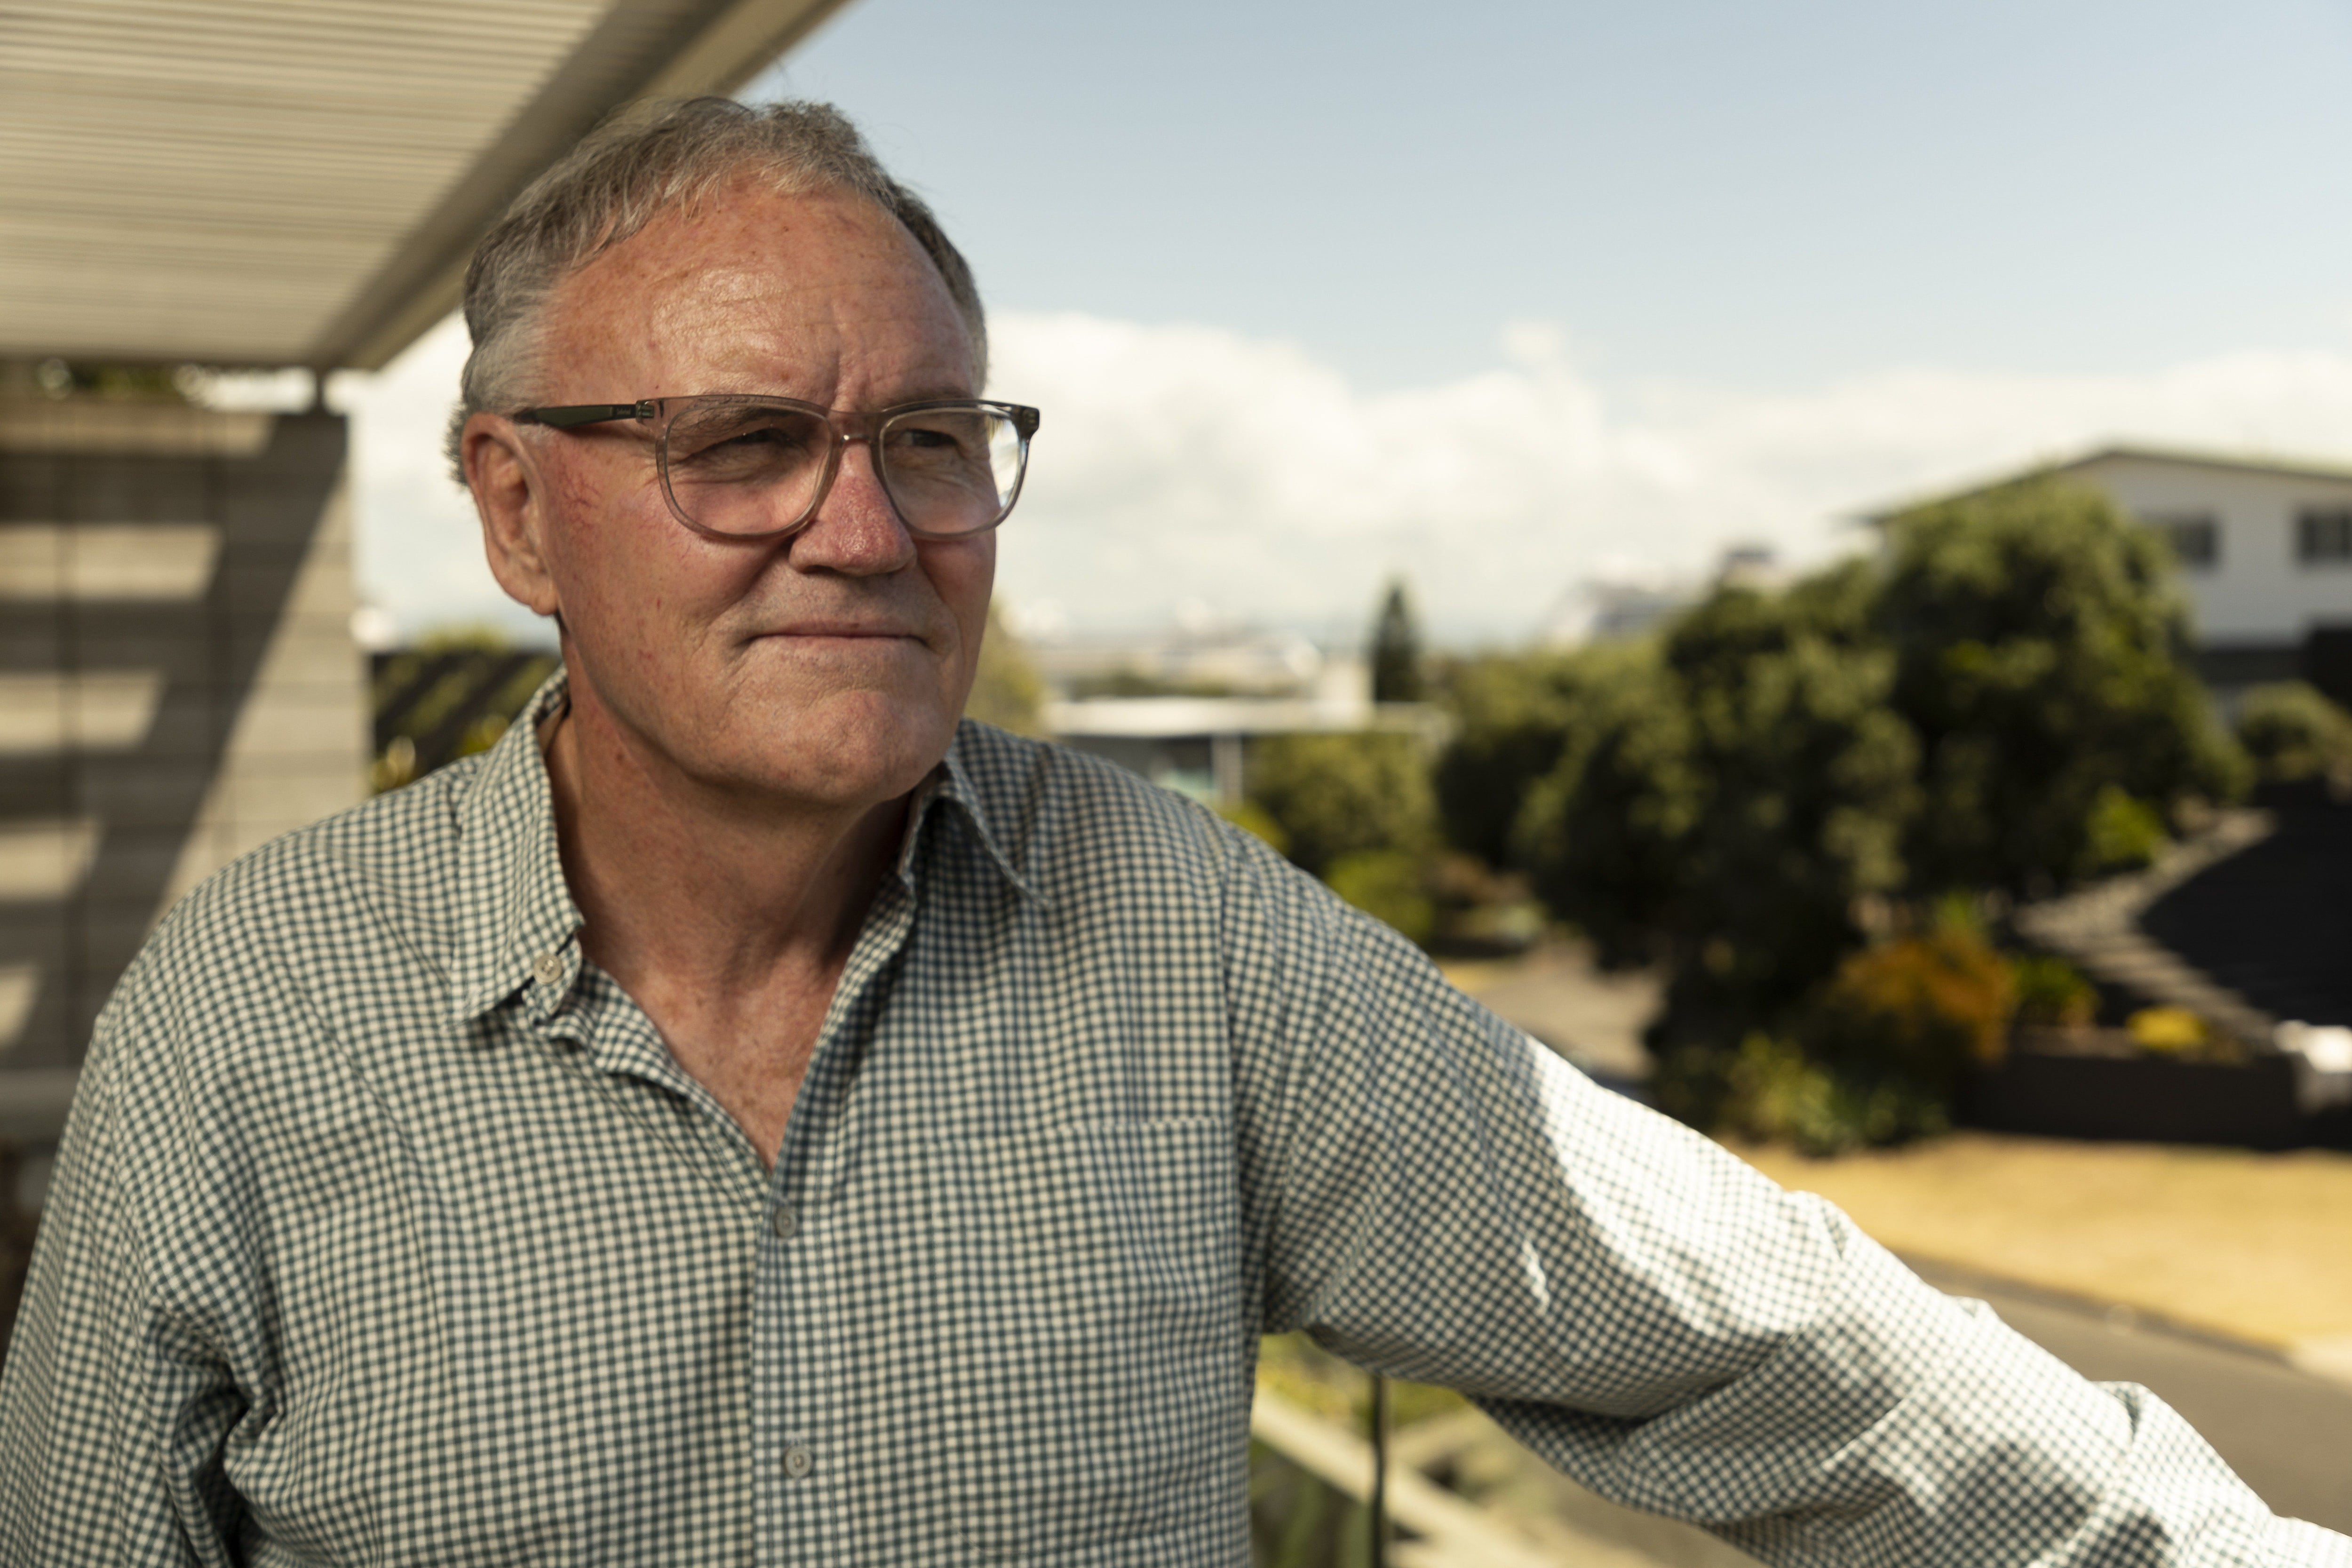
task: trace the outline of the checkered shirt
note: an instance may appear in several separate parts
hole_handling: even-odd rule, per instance
[[[559,676],[495,750],[262,849],[189,897],[159,929],[107,1008],[81,1081],[0,1395],[0,1558],[13,1564],[1245,1564],[1247,1432],[1257,1336],[1300,1327],[1361,1364],[1465,1390],[1533,1449],[1605,1496],[1700,1523],[1773,1563],[2352,1563],[2347,1542],[2273,1518],[2172,1412],[2137,1388],[2091,1386],[1976,1309],[1927,1289],[1822,1201],[1787,1194],[1693,1133],[1599,1089],[1444,984],[1419,952],[1202,809],[1094,759],[969,724],[925,787],[840,984],[772,1172],[621,989],[582,958],[533,722],[561,699]]]

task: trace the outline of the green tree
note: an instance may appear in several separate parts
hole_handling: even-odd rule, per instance
[[[1435,813],[1426,749],[1417,735],[1386,731],[1274,735],[1256,744],[1249,760],[1247,791],[1250,800],[1278,826],[1293,861],[1320,878],[1342,857],[1369,850],[1394,850],[1422,856],[1434,844]]]
[[[1678,684],[1652,647],[1643,646],[1614,668],[1615,679],[1583,694],[1552,770],[1530,790],[1517,817],[1514,858],[1529,868],[1534,890],[1554,914],[1582,928],[1609,965],[1641,963],[1664,955],[1685,901],[1687,846],[1706,795],[1694,753],[1694,729]]]
[[[2237,716],[2236,732],[2260,777],[2267,783],[2294,783],[2315,778],[2333,780],[2352,776],[2352,717],[2314,686],[2297,681],[2255,687],[2245,695]]]
[[[1781,595],[1727,587],[1679,620],[1653,660],[1630,668],[1587,713],[1553,774],[1531,795],[1520,830],[1539,897],[1593,937],[1607,960],[1664,959],[1669,965],[1675,1031],[1706,1033],[1727,1018],[1767,1019],[1801,997],[1862,941],[1855,910],[1866,898],[1899,890],[1906,878],[1900,841],[1916,805],[1916,747],[1908,727],[1887,705],[1895,666],[1869,626],[1869,568],[1857,563],[1815,578]]]
[[[1888,561],[1875,616],[1896,656],[1894,703],[1920,738],[1925,808],[1916,815],[1906,848],[1920,888],[1991,888],[2031,895],[2098,871],[2133,820],[2118,794],[2158,822],[2188,796],[2224,797],[2243,785],[2243,763],[2183,659],[2186,625],[2163,545],[2095,489],[2037,479],[1917,510],[1888,522]]]
[[[1531,793],[1557,767],[1572,733],[1582,732],[1606,714],[1612,694],[1630,680],[1653,652],[1645,644],[1606,643],[1575,650],[1487,655],[1450,664],[1442,670],[1435,693],[1452,721],[1452,735],[1437,759],[1434,784],[1445,838],[1454,847],[1498,868],[1517,864],[1516,824]]]
[[[2243,768],[2180,658],[2183,626],[2162,548],[2097,494],[2032,483],[1926,509],[1893,521],[1884,561],[1849,563],[1775,595],[1727,586],[1679,619],[1651,658],[1627,665],[1592,700],[1486,704],[1561,723],[1558,759],[1521,812],[1518,843],[1547,904],[1592,934],[1606,959],[1661,959],[1668,970],[1667,1012],[1657,1030],[1660,1103],[1704,1123],[1719,1118],[1821,1147],[1906,1137],[1938,1125],[1962,1063],[1984,1059],[2016,1000],[2012,973],[1976,930],[1946,918],[1988,891],[2027,892],[2147,859],[2188,797],[2228,794]],[[1497,721],[1470,732],[1498,754],[1510,726]],[[1882,927],[1913,934],[1871,947]]]
[[[1867,568],[1851,565],[1811,581],[1782,596],[1729,588],[1684,619],[1668,640],[1665,656],[1691,713],[1694,763],[1706,791],[1689,841],[1675,974],[1687,1010],[1769,1016],[1801,998],[1863,940],[1856,915],[1864,900],[1898,892],[1906,881],[1902,839],[1917,809],[1917,743],[1907,722],[1887,704],[1895,676],[1894,657],[1866,631]]]
[[[1339,858],[1328,867],[1324,880],[1345,901],[1380,919],[1416,943],[1427,943],[1436,931],[1438,912],[1429,889],[1425,858],[1408,850],[1381,848],[1353,851]]]
[[[1376,619],[1370,654],[1371,698],[1376,702],[1420,701],[1424,694],[1420,633],[1402,579],[1390,583]]]

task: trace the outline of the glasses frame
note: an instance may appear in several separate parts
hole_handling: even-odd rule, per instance
[[[1019,439],[1019,464],[1010,493],[993,520],[978,528],[942,533],[914,526],[891,489],[887,465],[875,457],[875,475],[902,524],[914,538],[931,540],[971,539],[992,531],[1010,514],[1024,483],[1030,440],[1041,423],[1041,411],[1032,406],[991,400],[947,398],[915,401],[868,413],[830,409],[802,400],[755,394],[716,393],[643,399],[635,403],[541,406],[519,410],[508,416],[517,422],[566,432],[594,425],[632,421],[655,426],[656,467],[665,500],[677,521],[699,536],[724,541],[772,541],[797,531],[812,521],[838,474],[842,452],[852,443],[866,442],[871,453],[876,437],[896,417],[939,409],[979,410],[1009,419]],[[774,529],[751,533],[714,530],[695,521],[679,504],[671,483],[668,447],[669,428],[685,405],[734,404],[791,410],[817,417],[831,433],[824,465],[808,505],[796,519]]]

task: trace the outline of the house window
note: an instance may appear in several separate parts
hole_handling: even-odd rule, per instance
[[[2209,571],[2218,567],[2221,558],[2221,525],[2211,513],[2201,512],[2153,515],[2146,519],[2147,526],[2166,541],[2179,564],[2189,571]]]
[[[2305,564],[2352,565],[2352,508],[2324,509],[2305,509],[2297,515],[2297,559]]]

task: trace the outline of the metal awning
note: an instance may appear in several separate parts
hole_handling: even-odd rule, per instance
[[[509,199],[613,107],[634,99],[731,91],[804,36],[845,0],[16,0],[0,10],[0,357],[369,368],[379,367],[455,305],[470,246]]]

